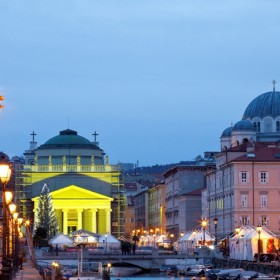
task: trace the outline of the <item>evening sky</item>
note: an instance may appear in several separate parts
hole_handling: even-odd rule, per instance
[[[1,0],[0,7],[0,89],[5,98],[0,116],[1,122],[1,134],[0,149],[10,156],[20,155],[29,148],[30,134],[33,130],[37,133],[36,140],[39,146],[62,130],[70,128],[92,141],[94,131],[99,132],[98,140],[102,149],[108,154],[111,163],[139,161],[140,166],[173,163],[193,159],[206,151],[219,151],[219,138],[224,129],[240,120],[249,102],[259,94],[272,90],[272,79],[279,80],[275,88],[280,87],[279,57],[280,49],[280,0],[213,0],[98,0],[11,0],[7,1]]]

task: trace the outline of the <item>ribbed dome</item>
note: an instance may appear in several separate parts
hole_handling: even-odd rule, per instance
[[[232,129],[234,128],[231,127],[229,127],[225,129],[222,134],[221,137],[230,137],[231,135]]]
[[[73,130],[68,129],[66,130],[60,131],[60,134],[48,140],[43,146],[67,146],[72,145],[70,146],[77,145],[90,145],[95,146],[95,145],[85,138],[81,136],[77,135],[77,132]]]
[[[253,124],[250,121],[246,120],[242,120],[238,122],[234,125],[233,130],[234,131],[239,131],[246,130],[246,131],[250,130],[254,130]]]
[[[267,92],[260,95],[253,100],[247,107],[242,118],[243,120],[248,118],[252,119],[255,117],[263,118],[267,116],[269,116],[275,118],[280,115],[280,92],[276,91],[274,92]]]

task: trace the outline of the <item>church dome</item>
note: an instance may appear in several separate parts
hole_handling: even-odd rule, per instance
[[[245,111],[243,116],[243,120],[247,119],[251,119],[251,120],[256,117],[258,117],[262,119],[267,116],[269,116],[273,118],[275,118],[280,115],[280,92],[278,91],[274,91],[270,92],[267,92],[260,95],[253,100],[251,102],[247,107]]]
[[[50,139],[43,145],[44,147],[49,146],[96,146],[87,139],[83,137],[78,135],[76,131],[69,129],[65,129],[67,130],[60,131],[59,135],[55,136]]]
[[[232,132],[233,127],[232,129],[232,127],[229,127],[225,129],[222,134],[221,137],[230,137]]]
[[[254,130],[253,124],[250,121],[246,120],[242,120],[238,122],[234,125],[234,126],[232,130],[235,131],[241,131],[246,130],[246,131],[250,130]]]

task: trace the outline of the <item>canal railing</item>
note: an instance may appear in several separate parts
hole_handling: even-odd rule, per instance
[[[280,262],[276,261],[268,262],[262,262],[250,261],[242,260],[226,259],[222,259],[214,258],[212,262],[214,268],[241,268],[248,271],[255,271],[261,273],[263,273],[269,275],[280,275]]]

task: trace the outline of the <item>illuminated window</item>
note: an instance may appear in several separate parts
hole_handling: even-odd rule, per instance
[[[241,217],[240,218],[240,226],[246,226],[250,225],[250,218],[247,216],[243,216]]]
[[[259,224],[262,226],[269,226],[269,217],[267,216],[262,216],[260,217],[259,218]]]

